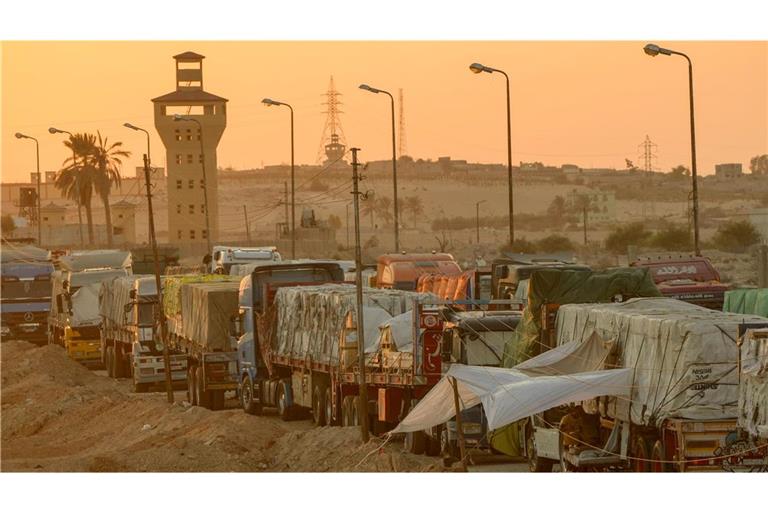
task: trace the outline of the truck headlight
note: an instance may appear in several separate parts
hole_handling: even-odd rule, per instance
[[[4,325],[0,326],[0,333],[4,334],[2,335],[10,334],[10,328]]]

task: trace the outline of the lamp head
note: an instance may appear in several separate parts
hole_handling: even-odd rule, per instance
[[[62,131],[58,129],[53,127],[49,127],[48,131],[49,131],[50,134],[64,133]]]
[[[647,44],[644,48],[645,53],[650,56],[655,56],[659,54],[667,55],[671,55],[672,51],[668,49],[662,48],[655,44]]]
[[[15,136],[17,139],[25,138],[26,136],[19,132],[17,132],[16,131]]]
[[[275,106],[279,105],[279,103],[269,98],[264,98],[263,100],[262,98],[262,103],[267,106]]]
[[[469,67],[470,71],[476,74],[478,74],[482,72],[491,72],[491,70],[485,66],[479,63],[472,63]]]
[[[366,84],[362,84],[358,86],[360,89],[368,91],[374,93],[378,94],[381,91]]]
[[[183,116],[180,114],[174,114],[173,119],[174,117],[174,121],[182,121],[187,120],[185,116]]]
[[[138,130],[138,127],[135,126],[130,123],[127,122],[123,124],[124,127],[129,128],[134,130]]]

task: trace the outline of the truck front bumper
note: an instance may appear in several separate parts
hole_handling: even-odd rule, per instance
[[[165,382],[165,366],[163,356],[140,356],[134,359],[133,366],[133,374],[135,382],[142,384],[147,384]],[[186,381],[187,367],[187,357],[184,355],[170,355],[171,375],[172,381]]]
[[[75,340],[67,339],[65,343],[66,350],[69,357],[76,361],[86,364],[102,363],[100,345],[100,340]]]

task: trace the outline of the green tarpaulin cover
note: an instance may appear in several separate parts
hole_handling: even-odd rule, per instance
[[[540,354],[543,350],[540,338],[542,307],[547,304],[600,303],[612,302],[618,295],[622,301],[637,297],[662,297],[646,268],[631,268],[627,267],[600,271],[547,269],[537,270],[532,273],[529,281],[527,306],[514,334],[506,344],[502,363],[504,367],[510,368]],[[519,441],[522,422],[518,422],[493,432],[491,443],[494,449],[512,456],[518,456],[522,454]]]
[[[756,288],[752,289],[739,289],[726,291],[723,307],[723,312],[728,312],[746,314],[750,314],[768,317],[768,288]]]

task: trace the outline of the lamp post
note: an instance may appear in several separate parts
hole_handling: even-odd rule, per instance
[[[399,225],[397,175],[396,143],[395,136],[395,107],[393,95],[385,90],[375,88],[365,84],[361,84],[359,88],[375,94],[383,93],[390,97],[391,103],[391,127],[392,149],[393,186],[394,190],[393,198],[394,204],[394,219],[395,253],[399,252]]]
[[[42,247],[41,228],[41,180],[39,160],[39,141],[35,138],[18,132],[14,134],[17,139],[28,139],[35,142],[36,150],[36,164],[37,186],[37,199],[36,203],[37,217],[38,244]]]
[[[84,239],[82,223],[81,201],[80,194],[80,188],[78,183],[78,191],[77,208],[78,214],[79,232],[80,242],[81,248],[84,247]],[[65,130],[61,130],[54,127],[49,127],[48,131],[52,134],[65,134],[69,135],[71,139],[74,139],[74,135],[72,133]],[[76,169],[76,156],[75,149],[73,143],[72,149],[73,169]]]
[[[509,241],[511,247],[514,243],[514,213],[513,190],[512,164],[511,153],[511,124],[510,101],[510,89],[509,76],[503,71],[499,69],[493,68],[477,63],[473,63],[468,67],[473,73],[478,74],[482,72],[491,73],[497,72],[503,75],[506,81],[506,98],[507,120],[507,141],[508,171],[508,192],[509,214]]]
[[[479,205],[485,202],[486,202],[486,200],[482,200],[477,202],[476,203],[476,243],[479,244],[480,242],[480,233],[479,214]]]
[[[206,173],[202,123],[194,117],[175,114],[174,117],[174,122],[187,121],[196,123],[199,129],[200,155],[202,168],[204,201],[205,213],[206,238],[207,250],[207,254],[211,255],[211,242],[210,242],[212,234],[210,229],[208,196],[207,191],[207,178]]]
[[[160,265],[155,232],[150,177],[151,170],[150,149],[150,139],[148,131],[129,123],[124,123],[124,126],[131,129],[144,132],[147,137],[147,152],[143,157],[145,182],[148,205],[149,239],[151,248],[153,252],[155,282],[157,295],[156,303],[154,309],[155,323],[160,325],[160,333],[163,346],[163,353],[166,393],[168,402],[173,403],[173,399],[172,376],[168,343],[167,325],[162,310],[162,285],[160,275]]]
[[[145,133],[147,141],[147,161],[151,172],[151,154],[150,139],[150,135],[148,131],[142,128],[136,126],[127,122],[122,125],[125,127],[136,131],[140,131]],[[148,240],[151,245],[152,242],[152,232],[154,228],[150,227],[150,231],[148,234]],[[150,215],[149,223],[153,227],[153,220]]]
[[[273,100],[269,98],[263,98],[262,103],[266,106],[285,106],[289,108],[290,112],[290,129],[291,151],[291,258],[296,259],[295,245],[296,247],[295,222],[295,171],[294,148],[294,111],[291,105],[283,102]]]
[[[684,53],[661,47],[655,44],[647,44],[644,48],[644,52],[648,55],[654,57],[659,54],[666,55],[678,55],[684,57],[688,63],[689,91],[690,137],[691,135],[691,153],[692,201],[692,210],[694,234],[694,250],[696,255],[700,257],[699,230],[698,213],[699,215],[696,157],[695,132],[692,66],[691,59]]]

